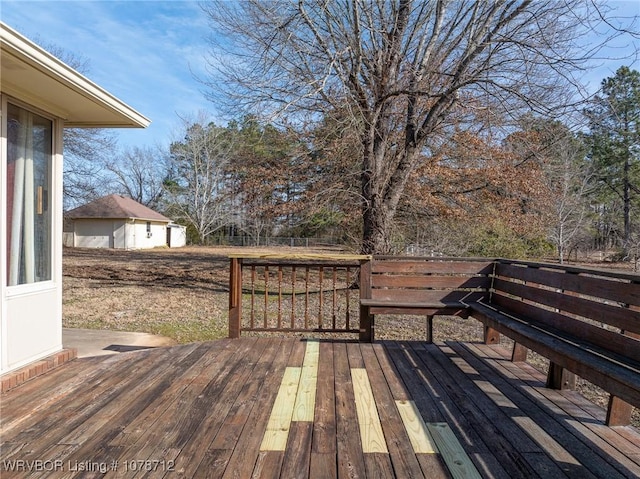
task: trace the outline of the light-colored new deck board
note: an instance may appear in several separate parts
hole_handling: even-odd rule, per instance
[[[284,375],[278,393],[276,397],[263,439],[260,449],[260,451],[285,451],[295,402],[295,397],[297,392],[301,371],[301,367],[286,367]]]
[[[301,374],[300,381],[297,393],[292,421],[304,421],[313,422],[314,418],[315,410],[316,388],[318,375],[319,341],[309,341],[306,345],[306,349]]]
[[[417,408],[414,401],[406,401],[396,401],[396,406],[399,412],[408,435],[414,451],[416,454],[421,453],[432,454],[438,452],[435,444],[424,421]]]
[[[361,437],[362,447],[364,453],[389,453],[386,444],[370,383],[365,368],[353,368],[351,372],[353,386],[358,420]]]

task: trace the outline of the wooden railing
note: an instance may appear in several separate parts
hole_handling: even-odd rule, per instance
[[[243,254],[230,256],[229,338],[238,338],[243,331],[299,332],[359,333],[359,302],[360,264],[371,259],[367,255],[316,255],[310,254],[292,255]]]

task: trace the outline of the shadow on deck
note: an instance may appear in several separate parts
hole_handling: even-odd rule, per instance
[[[2,477],[148,477],[402,477],[557,477],[640,477],[640,435],[634,427],[604,427],[604,411],[574,392],[544,389],[545,377],[528,364],[510,362],[506,351],[498,347],[472,343],[383,342],[368,344],[346,341],[313,341],[273,338],[242,338],[132,352],[114,356],[79,359],[0,396],[1,451],[0,470]]]

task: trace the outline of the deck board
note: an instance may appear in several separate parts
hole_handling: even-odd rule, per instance
[[[463,373],[458,373],[455,368],[450,367],[450,360],[434,345],[412,344],[405,347],[418,366],[421,375],[429,380],[429,384],[436,392],[439,399],[437,404],[442,414],[442,420],[433,420],[428,422],[447,422],[463,443],[468,452],[488,452],[494,455],[510,477],[539,477],[535,470],[524,458],[523,452],[538,451],[532,442],[523,437],[513,438],[503,435],[519,432],[514,423],[501,417],[492,420],[483,407],[488,405],[486,396],[480,395],[469,379],[462,381]],[[517,439],[523,439],[523,443],[517,443]],[[488,475],[492,471],[485,471]]]
[[[322,342],[319,346],[319,355],[323,360],[319,361],[318,370],[318,376],[316,401],[313,428],[312,453],[323,456],[316,459],[321,463],[330,463],[325,456],[330,455],[333,459],[333,468],[334,474],[336,463],[335,459],[336,449],[336,408],[334,374],[334,364],[333,345],[328,342]]]
[[[544,388],[544,375],[526,364],[508,361],[508,352],[495,346],[467,343],[380,342],[372,345],[340,340],[311,341],[273,337],[218,341],[125,353],[99,358],[79,359],[3,394],[0,398],[1,477],[280,477],[284,478],[393,477],[462,477],[467,469],[489,478],[526,477],[612,478],[640,476],[640,435],[633,427],[605,427],[603,410],[571,391],[555,391]],[[289,409],[288,434],[280,451],[260,451],[286,368],[297,368],[302,372],[284,406]],[[16,461],[59,461],[59,470],[29,475],[24,470],[6,471]],[[381,429],[374,435],[380,448],[368,450],[361,437],[366,437],[376,417]],[[424,429],[431,430],[441,443],[432,453],[425,443]],[[357,398],[365,414],[358,414]]]
[[[587,469],[587,476],[591,473],[598,477],[640,477],[640,470],[634,458],[640,446],[637,430],[633,432],[628,439],[624,433],[633,429],[626,427],[609,428],[601,422],[605,419],[598,413],[596,418],[587,411],[595,409],[575,392],[551,390],[544,387],[546,377],[538,371],[528,367],[521,367],[509,361],[494,349],[476,345],[456,345],[457,350],[469,349],[469,357],[478,362],[483,360],[487,368],[491,367],[503,376],[504,380],[494,377],[488,370],[484,371],[494,382],[504,388],[510,388],[509,395],[517,400],[519,406],[558,441],[567,446],[579,462]],[[516,391],[512,384],[518,386],[521,392]],[[521,380],[514,383],[514,379]]]
[[[366,476],[362,445],[355,406],[355,400],[350,371],[349,359],[347,353],[347,344],[337,342],[334,346],[334,369],[335,391],[336,427],[337,477],[361,478]]]
[[[595,471],[602,477],[613,477],[617,474],[607,463],[599,459],[592,449],[581,443],[571,431],[564,427],[562,423],[547,415],[543,409],[546,401],[536,401],[531,397],[511,386],[508,380],[499,376],[500,364],[504,364],[504,370],[507,374],[514,364],[504,358],[499,364],[493,363],[484,364],[470,352],[474,347],[467,349],[456,345],[452,345],[456,351],[460,352],[465,358],[481,370],[484,376],[492,380],[492,384],[496,386],[502,393],[507,394],[517,403],[517,407],[522,410],[533,424],[524,425],[525,429],[532,435],[537,434],[538,440],[545,441],[547,448],[553,447],[560,456],[570,455],[564,459],[556,458],[561,462],[565,464],[573,470],[577,469],[576,464],[585,464],[587,471],[581,471],[582,477],[593,477],[590,471]],[[566,451],[563,446],[565,444],[573,445],[570,451]],[[496,367],[495,374],[491,370],[491,365]],[[548,437],[541,437],[542,433]],[[571,470],[567,475],[571,476]],[[553,437],[551,441],[548,436]],[[476,348],[479,354],[480,349]]]
[[[545,450],[550,459],[557,465],[557,469],[551,463],[547,466],[548,473],[557,477],[564,473],[567,477],[576,477],[576,470],[578,475],[587,478],[593,477],[588,470],[580,470],[578,461],[530,417],[526,415],[527,411],[522,409],[523,403],[515,404],[512,400],[513,396],[508,397],[494,384],[499,383],[499,377],[486,377],[490,371],[486,370],[482,375],[476,370],[476,366],[481,367],[481,363],[476,362],[472,365],[466,359],[472,360],[471,356],[461,357],[448,347],[441,349],[461,371],[467,375],[482,376],[482,380],[473,380],[474,386],[484,393],[474,397],[482,398],[481,405],[487,415],[496,425],[513,424],[513,427],[503,428],[503,434],[507,437],[512,437],[521,453],[537,453]],[[540,460],[535,455],[537,463],[531,464],[534,468]],[[505,421],[505,416],[509,418],[513,421]],[[535,414],[536,410],[530,410],[531,414]]]

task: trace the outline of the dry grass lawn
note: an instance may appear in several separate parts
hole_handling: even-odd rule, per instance
[[[146,332],[168,336],[182,343],[221,338],[227,335],[228,273],[227,254],[233,250],[221,248],[188,248],[139,251],[65,249],[63,256],[63,323],[65,327],[74,327]]]
[[[234,248],[186,247],[177,249],[159,249],[140,251],[65,249],[63,256],[63,326],[70,327],[146,332],[170,337],[181,343],[224,338],[227,334],[229,262],[227,255],[241,250]],[[376,334],[377,339],[422,339],[425,333],[424,318],[414,317],[382,316],[377,319]],[[476,320],[451,317],[437,317],[434,326],[434,340],[478,341],[481,337],[483,327]],[[584,396],[605,407],[608,396],[598,388],[584,381],[579,381],[579,387]],[[530,353],[529,362],[544,371],[548,363],[542,358]],[[244,248],[244,252],[285,252],[293,250],[284,248],[267,250]],[[640,426],[640,409],[634,411],[634,425]],[[505,345],[509,345],[509,339],[504,339]]]

